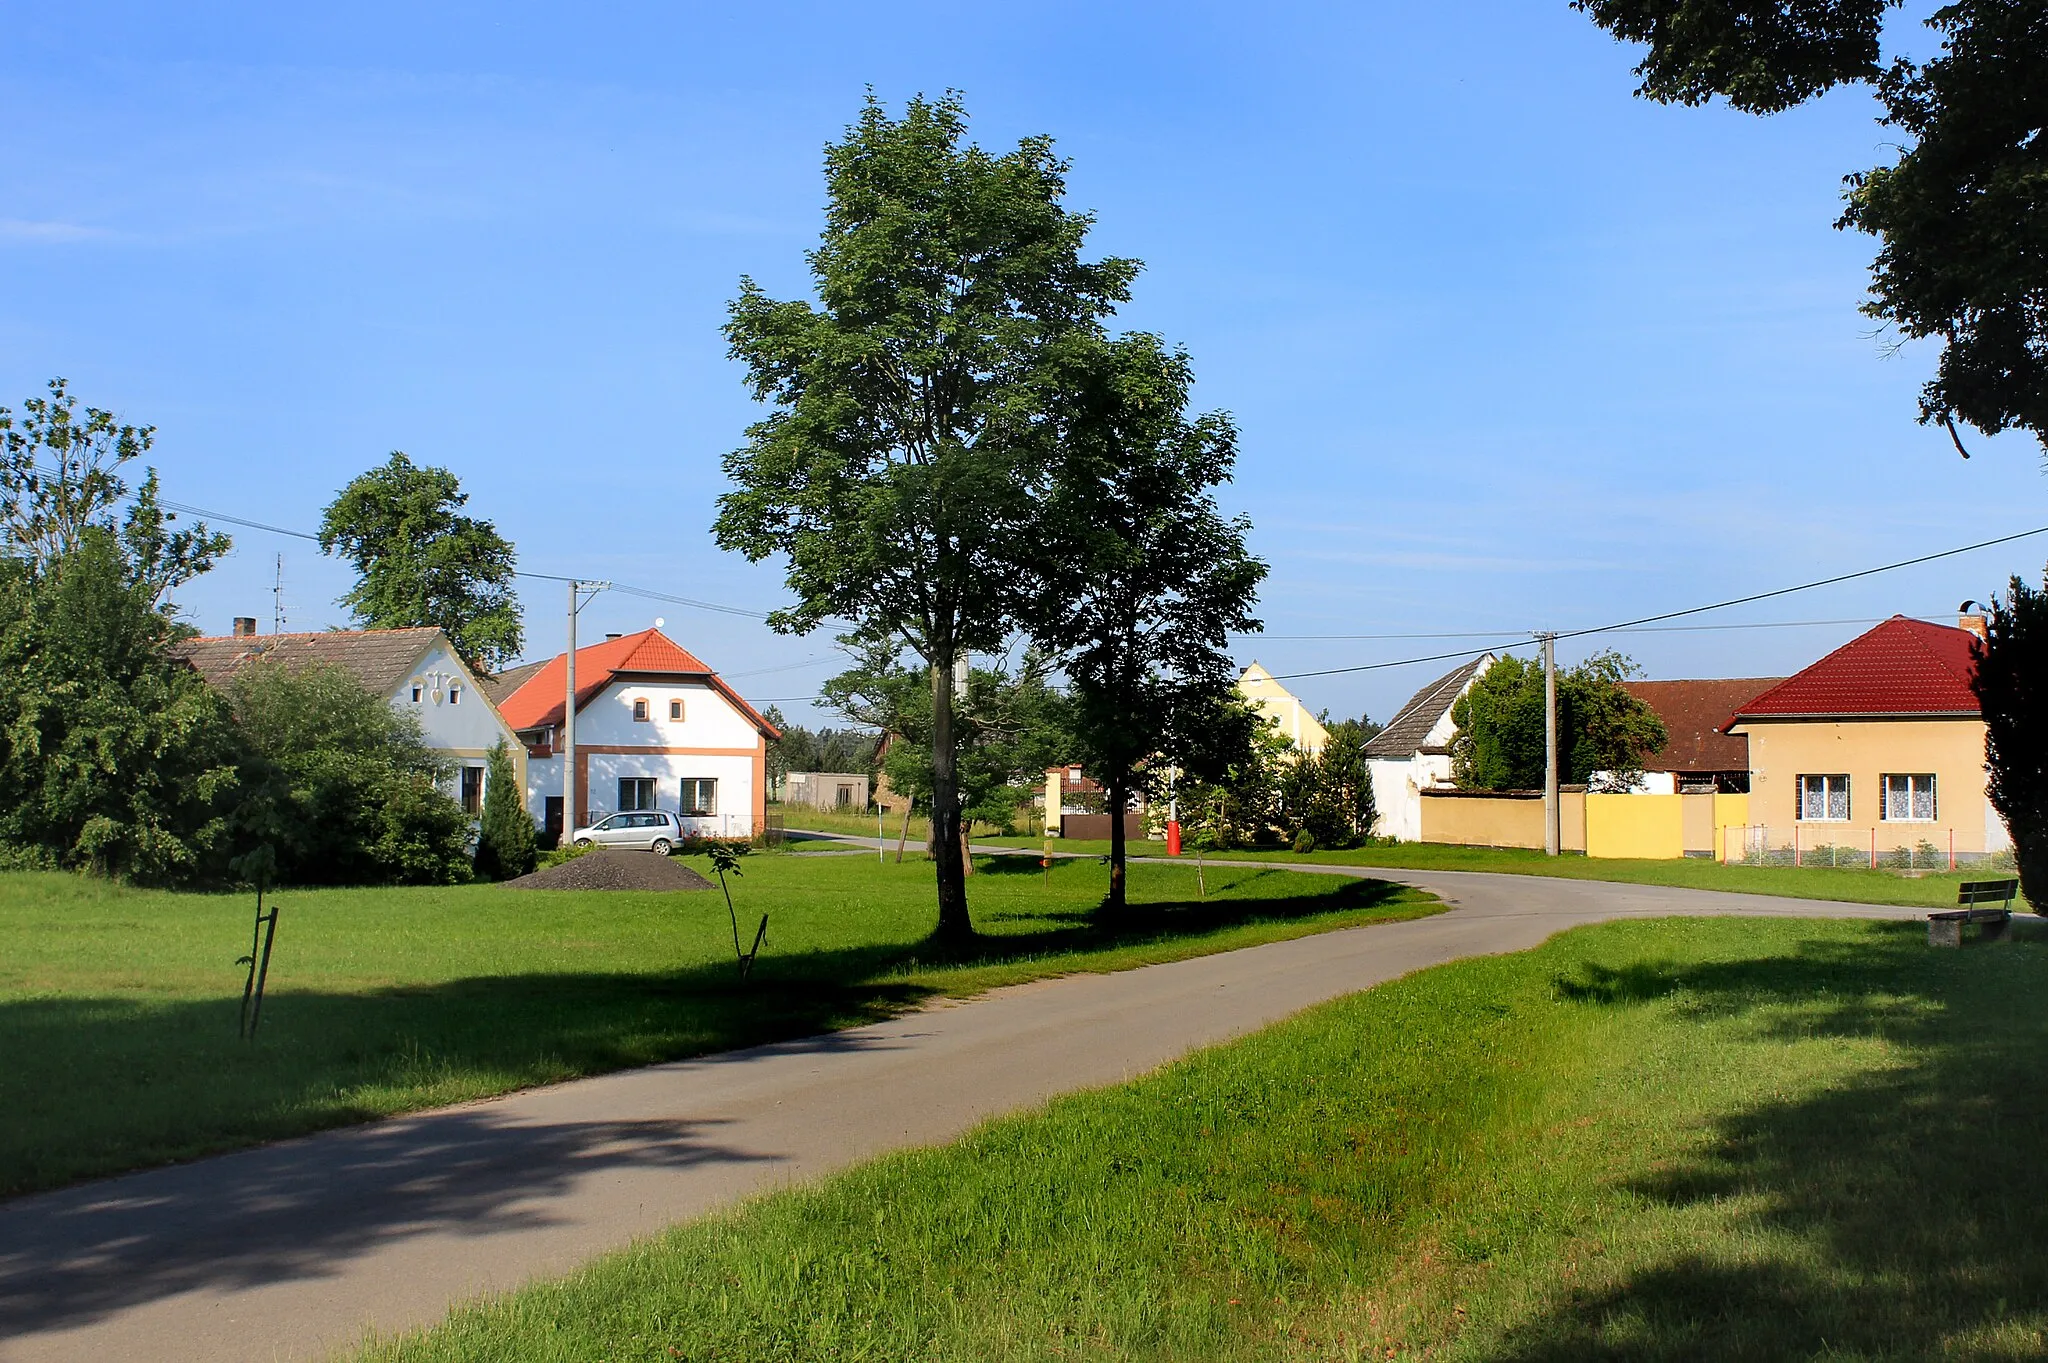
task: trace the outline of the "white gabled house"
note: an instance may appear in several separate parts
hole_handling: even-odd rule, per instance
[[[1494,655],[1486,652],[1425,685],[1399,709],[1384,729],[1364,746],[1377,814],[1375,834],[1403,841],[1418,841],[1422,838],[1421,791],[1451,785],[1451,743],[1457,732],[1451,713],[1456,702],[1496,660]]]
[[[660,809],[677,813],[686,833],[715,837],[753,837],[765,827],[767,744],[781,733],[706,665],[654,628],[632,634],[614,635],[576,652],[574,828],[616,811]],[[566,654],[508,671],[494,681],[499,707],[525,746],[527,807],[543,829],[559,835],[564,829],[562,757],[558,748],[566,701]]]
[[[471,815],[480,814],[487,782],[487,754],[500,739],[509,746],[516,772],[525,760],[525,750],[475,674],[462,662],[444,631],[433,627],[260,635],[253,617],[237,617],[231,636],[198,637],[178,642],[172,650],[215,688],[225,685],[242,667],[262,663],[294,669],[323,665],[338,667],[356,678],[370,692],[383,697],[397,710],[417,716],[427,747],[453,766],[447,789]]]

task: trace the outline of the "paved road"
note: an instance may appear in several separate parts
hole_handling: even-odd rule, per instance
[[[896,1148],[946,1141],[984,1119],[1072,1090],[1115,1083],[1320,1002],[1458,957],[1525,949],[1568,926],[1617,917],[1681,914],[1914,917],[1914,911],[1563,879],[1370,870],[1438,893],[1456,907],[1430,919],[1342,931],[1132,971],[1038,982],[831,1035],[567,1083],[0,1204],[0,1358],[10,1362],[134,1358],[164,1363],[317,1358],[373,1329],[396,1330],[437,1320],[453,1302],[556,1273],[678,1220]]]

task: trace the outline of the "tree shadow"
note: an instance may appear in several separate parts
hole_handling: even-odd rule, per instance
[[[1191,937],[1261,920],[1302,918],[1387,904],[1403,886],[1341,880],[1312,895],[1144,905],[1114,917],[1086,909],[1031,915],[1056,924],[1045,931],[985,934],[958,946],[934,940],[766,955],[744,982],[729,961],[664,972],[484,976],[345,993],[274,987],[255,1043],[236,1041],[237,994],[206,1000],[46,997],[0,1001],[0,1186],[17,1192],[366,1121],[423,1101],[436,1104],[584,1075],[756,1046],[821,1054],[888,1043],[842,1030],[914,1009],[944,986],[933,972]],[[450,1226],[482,1232],[532,1223],[532,1203],[593,1172],[778,1158],[721,1144],[716,1129],[696,1120],[520,1124],[489,1108],[460,1108],[377,1122],[309,1146],[268,1148],[0,1203],[0,1335],[73,1325],[121,1307],[179,1292],[325,1274],[380,1244]]]
[[[1862,940],[1813,942],[1794,956],[1700,965],[1592,969],[1558,984],[1558,996],[1598,1006],[1623,1006],[1677,994],[1682,1011],[1696,1017],[1748,1017],[1763,1036],[1879,1039],[1892,1044],[1901,1063],[1805,1096],[1761,1102],[1718,1119],[1705,1152],[1626,1185],[1629,1192],[1667,1207],[1736,1215],[1737,1233],[1711,1247],[1684,1246],[1615,1284],[1577,1292],[1510,1332],[1487,1357],[1539,1363],[1673,1359],[2035,1357],[2048,1309],[2048,1177],[2037,1150],[2048,1131],[2048,1093],[2039,1075],[2048,1029],[2037,1017],[2042,948],[2007,946],[1963,953],[1929,951],[1921,924],[1876,925]]]

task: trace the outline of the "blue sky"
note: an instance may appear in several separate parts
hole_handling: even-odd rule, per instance
[[[2023,438],[1977,439],[1969,463],[1912,417],[1931,352],[1890,348],[1860,313],[1873,241],[1834,231],[1841,175],[1886,158],[1871,99],[1853,90],[1768,120],[1633,99],[1632,56],[1559,1],[1417,3],[1337,6],[1097,5],[415,6],[0,6],[0,403],[15,405],[60,373],[82,399],[156,425],[166,496],[286,526],[311,526],[336,488],[395,449],[452,469],[534,572],[585,574],[763,610],[779,602],[780,573],[719,553],[709,537],[720,464],[753,413],[717,331],[743,272],[782,295],[807,288],[802,256],[821,223],[820,153],[863,99],[961,88],[983,143],[1048,132],[1073,161],[1070,202],[1099,214],[1094,248],[1147,262],[1123,324],[1158,331],[1192,351],[1202,404],[1235,414],[1244,448],[1225,506],[1253,517],[1255,549],[1273,564],[1262,610],[1269,634],[1240,648],[1278,674],[1407,657],[1456,644],[1298,637],[1572,628],[1749,593],[2048,523],[2038,446]],[[585,613],[586,631],[666,626],[757,698],[805,697],[836,665],[829,638],[782,638],[745,619],[607,594]],[[1946,612],[2048,559],[2048,538],[1728,614],[1730,621],[1843,620]],[[347,574],[304,542],[242,530],[233,556],[182,598],[208,633],[240,613],[270,619],[274,555],[281,551],[291,627],[339,625]],[[1833,625],[1576,640],[1564,655],[1613,644],[1662,677],[1785,673],[1857,631]],[[1384,718],[1433,667],[1301,680],[1311,705]],[[559,588],[526,585],[531,651],[560,646]]]

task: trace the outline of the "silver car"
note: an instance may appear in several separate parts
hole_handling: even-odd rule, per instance
[[[666,857],[683,838],[675,815],[666,811],[632,811],[614,814],[590,826],[574,830],[571,837],[572,845],[579,847],[598,846],[618,849],[647,850]]]

